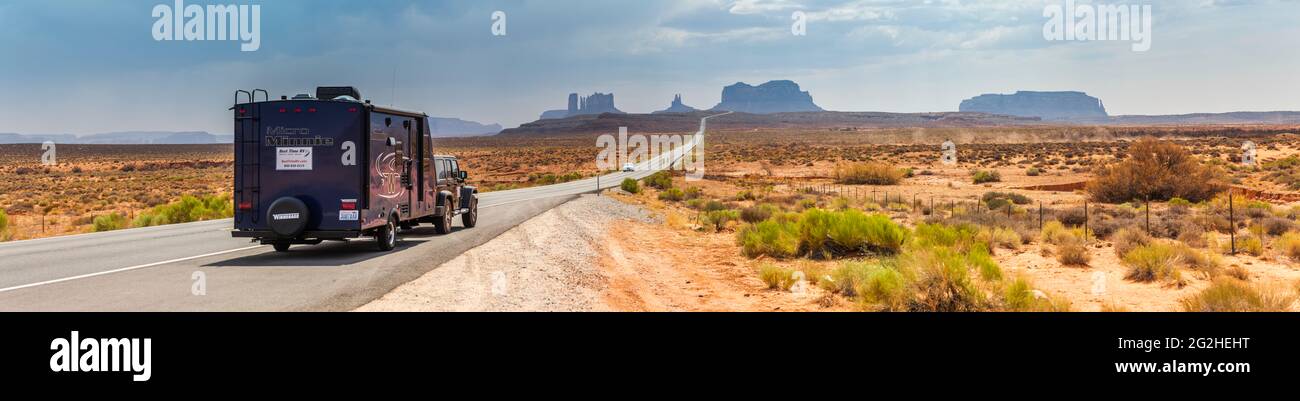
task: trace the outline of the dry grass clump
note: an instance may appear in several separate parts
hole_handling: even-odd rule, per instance
[[[1222,277],[1214,281],[1209,287],[1197,294],[1183,299],[1181,303],[1185,311],[1194,312],[1270,312],[1289,311],[1297,298],[1294,292],[1281,289],[1260,287],[1232,278]]]
[[[1073,242],[1058,246],[1056,250],[1057,254],[1057,258],[1060,263],[1065,266],[1083,267],[1088,266],[1091,261],[1091,256],[1087,247],[1081,243]]]
[[[759,277],[767,284],[769,289],[777,289],[783,291],[787,291],[797,282],[796,271],[792,269],[785,268],[770,264],[763,264],[759,269]]]
[[[1279,239],[1275,243],[1274,247],[1280,252],[1295,261],[1300,261],[1300,232],[1291,231],[1285,234]]]
[[[1152,242],[1152,238],[1140,229],[1131,227],[1121,229],[1114,233],[1111,239],[1117,256],[1121,258],[1134,249],[1139,247],[1148,245]]]
[[[1137,199],[1168,200],[1176,197],[1195,202],[1211,199],[1216,194],[1226,189],[1223,172],[1216,167],[1202,163],[1183,147],[1173,143],[1146,138],[1132,143],[1129,147],[1128,155],[1122,162],[1100,168],[1094,180],[1087,185],[1087,190],[1093,199],[1100,202],[1121,203]]]
[[[1125,278],[1132,281],[1143,282],[1163,281],[1177,285],[1181,287],[1184,283],[1178,268],[1182,255],[1175,247],[1163,242],[1157,242],[1147,245],[1138,247],[1129,252],[1123,257],[1123,262],[1130,267]]]
[[[833,171],[835,183],[851,185],[896,185],[906,176],[906,171],[885,163],[875,162],[867,162],[865,163],[841,163],[836,165]]]

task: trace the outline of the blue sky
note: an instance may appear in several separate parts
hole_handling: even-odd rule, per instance
[[[317,85],[355,85],[374,102],[511,127],[532,120],[545,109],[563,108],[568,93],[615,92],[618,108],[633,113],[666,108],[674,93],[682,93],[686,104],[705,109],[717,103],[723,86],[740,81],[756,84],[775,79],[795,79],[825,109],[845,111],[952,111],[964,97],[1021,90],[1080,90],[1102,98],[1111,114],[1157,114],[1251,110],[1300,110],[1300,0],[1183,0],[1106,3],[1154,5],[1152,50],[1134,53],[1127,42],[1050,42],[1042,38],[1044,6],[1064,1],[857,0],[853,1],[742,0],[670,0],[402,1],[286,0],[250,2],[261,6],[261,49],[243,53],[236,42],[154,41],[152,7],[172,1],[66,1],[0,0],[0,132],[45,133],[87,133],[130,130],[185,130],[230,131],[228,108],[236,88],[266,88],[274,95],[308,92]],[[491,13],[506,11],[507,36],[491,36]],[[789,33],[794,10],[808,15],[806,37]],[[249,2],[210,0],[185,4],[245,4]]]

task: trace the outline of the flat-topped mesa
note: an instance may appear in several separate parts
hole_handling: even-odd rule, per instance
[[[808,91],[801,91],[797,83],[787,80],[773,80],[758,86],[753,86],[740,82],[723,88],[721,102],[712,110],[731,111],[758,114],[763,114],[787,112],[814,112],[823,110],[814,103]]]
[[[669,108],[662,110],[653,112],[652,114],[673,113],[689,113],[698,111],[698,109],[683,104],[680,94],[676,94]]]
[[[1046,120],[1106,119],[1108,115],[1101,100],[1078,91],[1040,92],[1034,91],[1019,91],[1013,94],[984,94],[961,102],[959,112],[976,112],[1023,117],[1039,117]]]

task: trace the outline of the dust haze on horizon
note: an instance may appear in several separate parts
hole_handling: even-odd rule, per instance
[[[1102,99],[1111,115],[1246,111],[1299,110],[1300,26],[1294,23],[1300,0],[1206,0],[1099,4],[1153,4],[1152,48],[1135,53],[1126,42],[1045,41],[1043,7],[1065,1],[899,1],[683,0],[644,2],[565,1],[531,2],[501,1],[461,2],[389,1],[358,7],[344,0],[253,2],[261,5],[261,39],[258,51],[241,52],[237,42],[156,41],[150,36],[152,7],[172,1],[135,0],[100,3],[14,2],[0,4],[0,85],[9,91],[0,103],[0,132],[43,134],[154,130],[230,132],[229,107],[236,89],[266,88],[275,96],[311,92],[316,85],[354,85],[376,103],[508,127],[535,120],[544,110],[564,108],[568,93],[614,92],[618,109],[636,114],[664,109],[678,92],[686,104],[703,110],[716,105],[724,85],[793,79],[826,110],[910,112],[955,111],[961,100],[985,93],[1010,93],[1020,90],[1077,90]],[[807,15],[806,36],[791,34],[792,12]],[[506,36],[492,35],[493,11],[506,13]],[[232,2],[190,0],[186,4],[227,4]]]

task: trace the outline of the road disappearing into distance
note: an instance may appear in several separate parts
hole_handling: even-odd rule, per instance
[[[640,163],[633,172],[619,172],[558,184],[480,194],[480,214],[477,227],[464,230],[458,219],[452,233],[438,236],[430,224],[402,232],[396,250],[386,253],[374,252],[370,238],[308,246],[295,246],[287,253],[275,253],[270,246],[252,244],[246,239],[231,237],[232,219],[226,219],[0,243],[0,311],[322,311],[349,310],[376,298],[468,250],[491,239],[530,218],[582,194],[617,187],[626,178],[641,179],[672,165],[701,143],[708,119],[730,112],[702,118],[698,135],[688,135],[680,147]]]

